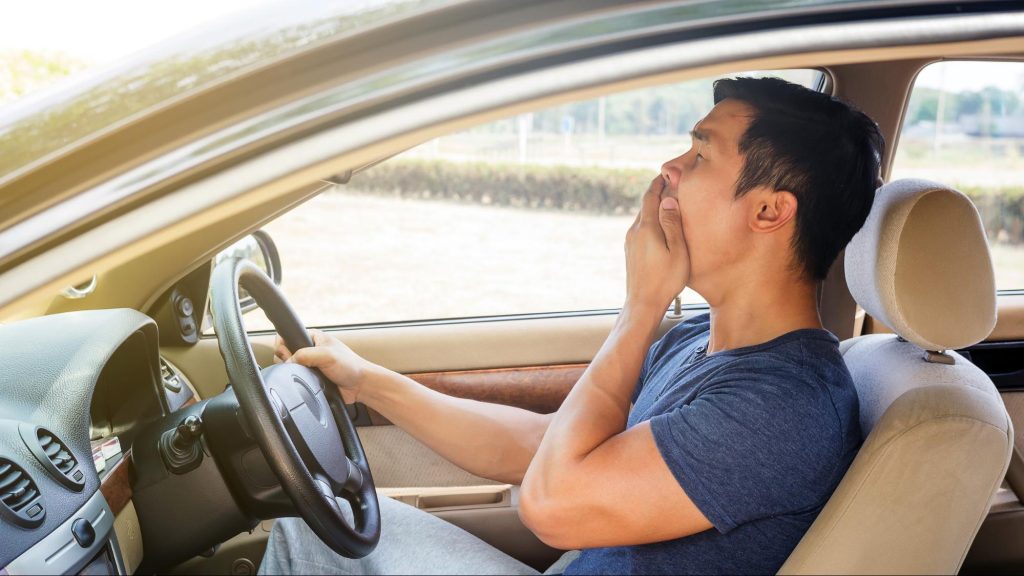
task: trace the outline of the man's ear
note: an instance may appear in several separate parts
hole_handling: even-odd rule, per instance
[[[754,205],[754,211],[749,220],[749,226],[755,232],[774,232],[796,218],[797,200],[795,195],[788,191],[781,190],[779,191],[766,191],[759,195]]]

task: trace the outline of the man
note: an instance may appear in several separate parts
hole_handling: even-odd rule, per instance
[[[296,352],[290,360],[322,369],[350,401],[359,399],[462,468],[486,478],[522,485],[518,510],[524,523],[543,541],[558,548],[583,552],[552,570],[573,573],[775,573],[824,506],[861,444],[856,394],[833,335],[821,328],[815,293],[834,259],[865,221],[873,200],[883,143],[874,121],[838,100],[777,79],[739,78],[715,82],[713,110],[693,128],[693,148],[665,164],[644,195],[640,212],[626,235],[627,299],[610,336],[557,412],[550,415],[445,396],[362,359],[334,338],[316,332],[315,347]],[[277,523],[262,571],[499,572],[534,572],[467,535],[417,510],[382,499],[383,529],[380,548],[356,564],[329,552],[299,520]],[[668,304],[686,285],[705,297],[712,311],[680,324],[651,346]],[[414,536],[428,525],[448,536]],[[281,344],[278,356],[290,356]]]

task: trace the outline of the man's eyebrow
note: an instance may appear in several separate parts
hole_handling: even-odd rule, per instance
[[[695,128],[690,131],[690,135],[693,140],[699,141],[707,145],[711,144],[710,143],[710,133],[704,129]]]

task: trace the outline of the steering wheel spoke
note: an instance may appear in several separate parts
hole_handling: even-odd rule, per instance
[[[374,549],[380,537],[380,515],[372,476],[359,438],[337,391],[318,371],[293,363],[277,364],[261,370],[257,364],[242,322],[237,289],[244,288],[259,304],[292,351],[313,345],[306,329],[273,282],[253,263],[240,259],[226,259],[218,264],[213,274],[213,320],[223,358],[239,404],[266,459],[300,514],[321,540],[336,552],[351,559],[363,557]],[[347,517],[336,498],[343,497],[352,505],[352,521]]]
[[[368,473],[364,473],[362,467],[348,458],[348,475],[341,488],[342,492],[353,495],[361,494],[372,481]]]

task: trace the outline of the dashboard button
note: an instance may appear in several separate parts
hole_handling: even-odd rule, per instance
[[[194,310],[193,304],[190,298],[186,297],[183,297],[178,300],[177,305],[178,311],[182,316],[191,317]]]
[[[96,534],[91,522],[83,518],[79,518],[73,522],[71,529],[74,537],[78,544],[85,549],[91,546],[95,539]]]

